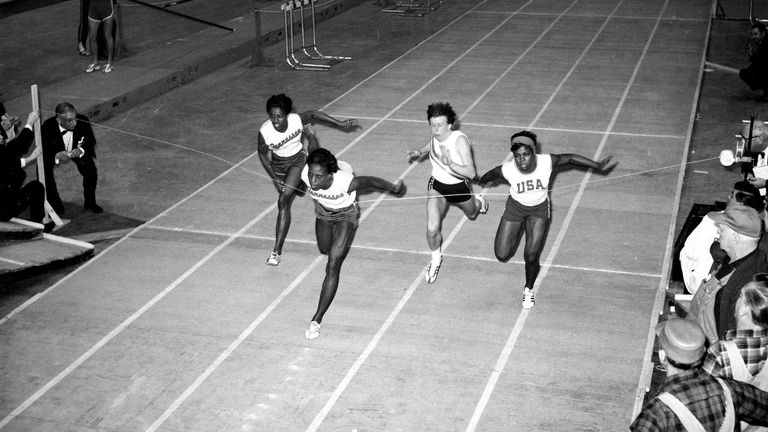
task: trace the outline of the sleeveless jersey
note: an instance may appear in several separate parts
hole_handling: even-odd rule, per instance
[[[331,185],[328,189],[318,190],[316,191],[311,188],[308,177],[308,165],[305,165],[301,174],[301,178],[308,187],[308,192],[312,198],[324,207],[328,209],[343,209],[354,205],[356,200],[356,191],[349,193],[347,192],[350,184],[354,176],[350,165],[342,161],[338,161],[339,171],[333,174],[333,180]]]
[[[444,184],[457,184],[465,180],[465,178],[452,170],[450,167],[442,163],[441,158],[443,154],[442,148],[447,150],[452,155],[457,153],[457,139],[463,136],[469,143],[469,139],[462,132],[453,130],[444,142],[439,142],[433,137],[431,141],[429,154],[432,165],[432,177],[436,180]]]
[[[292,156],[303,150],[303,145],[301,141],[303,126],[300,115],[291,112],[287,117],[288,125],[285,132],[278,132],[274,127],[270,120],[266,120],[262,125],[259,130],[265,142],[271,151],[276,155],[283,158]]]
[[[549,189],[549,184],[552,172],[552,157],[548,154],[538,154],[536,157],[536,167],[532,173],[524,173],[519,170],[514,160],[507,161],[502,164],[502,173],[504,177],[510,184],[510,196],[519,203],[526,206],[534,206],[542,203],[548,199]]]

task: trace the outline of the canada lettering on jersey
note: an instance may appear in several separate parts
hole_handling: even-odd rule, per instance
[[[536,179],[535,181],[531,179],[532,180],[527,180],[523,182],[520,182],[516,184],[517,189],[517,193],[521,194],[530,191],[538,190],[542,190],[546,189],[544,185],[540,179]]]
[[[346,196],[346,193],[330,194],[326,194],[319,192],[321,191],[316,191],[310,188],[309,191],[311,196],[323,199],[330,200],[336,200]]]
[[[279,143],[273,144],[269,144],[270,149],[277,149],[281,147],[302,133],[302,129],[297,129],[296,131],[291,134],[287,136],[281,141]]]

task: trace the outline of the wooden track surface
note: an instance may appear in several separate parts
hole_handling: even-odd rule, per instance
[[[183,180],[162,178],[163,165],[188,164],[188,177],[216,166],[220,173],[184,197],[168,196],[165,210],[42,294],[0,319],[0,343],[4,348],[0,389],[0,430],[136,431],[396,431],[625,430],[647,385],[652,329],[666,280],[674,224],[702,68],[711,1],[482,0],[366,79],[351,83],[322,109],[336,116],[360,118],[363,130],[347,134],[320,125],[316,128],[322,144],[353,165],[357,173],[405,179],[410,191],[402,200],[373,194],[360,197],[364,213],[353,249],[343,267],[338,295],[326,316],[320,338],[308,342],[302,335],[315,309],[325,265],[314,244],[313,209],[307,198],[297,199],[282,264],[274,269],[263,264],[273,242],[276,195],[255,154],[243,155],[264,116],[256,92],[294,94],[304,109],[314,99],[286,88],[259,88],[253,71],[230,66],[109,122],[112,127],[213,154],[235,165],[108,130],[113,146],[136,146],[154,156],[121,162],[135,167],[136,175],[156,176],[160,195],[163,183]],[[619,165],[606,177],[575,169],[559,173],[553,189],[553,218],[542,260],[535,309],[525,313],[519,308],[524,273],[519,251],[510,263],[496,263],[491,246],[507,191],[502,185],[484,191],[491,202],[490,213],[471,223],[451,209],[443,226],[445,261],[435,285],[423,283],[426,255],[424,198],[429,164],[408,165],[405,154],[428,139],[425,105],[445,99],[460,113],[461,129],[472,139],[478,170],[483,173],[507,157],[510,133],[529,127],[539,135],[546,153],[576,152],[595,159],[613,153]],[[313,76],[295,85],[326,89],[325,77]]]

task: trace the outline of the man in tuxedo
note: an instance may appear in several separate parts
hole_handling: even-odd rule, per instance
[[[54,175],[54,167],[72,161],[77,167],[83,178],[84,200],[84,208],[98,214],[104,211],[96,202],[95,195],[98,176],[95,160],[95,148],[96,142],[88,117],[77,113],[73,105],[67,102],[63,102],[55,107],[55,116],[48,119],[44,122],[41,129],[46,187],[48,202],[58,214],[64,214],[64,207],[58,193]]]
[[[28,151],[34,139],[33,126],[40,116],[37,112],[31,112],[28,117],[26,125],[14,139],[6,142],[6,138],[0,135],[0,221],[7,221],[23,212],[28,206],[30,210],[30,219],[34,222],[41,223],[45,215],[44,204],[45,194],[44,187],[37,179],[24,184],[26,173],[23,167],[34,162],[40,154],[37,149],[27,156]],[[54,225],[52,221],[45,225],[45,232],[50,232]]]

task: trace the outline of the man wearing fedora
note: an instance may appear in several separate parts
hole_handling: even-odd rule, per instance
[[[634,432],[659,431],[733,431],[739,420],[758,426],[768,426],[768,394],[751,385],[728,379],[715,378],[701,370],[700,366],[705,353],[706,338],[700,326],[690,320],[674,318],[658,324],[656,330],[659,342],[659,358],[666,371],[665,383],[661,388],[659,394],[648,402],[629,428]]]
[[[714,343],[725,335],[726,331],[736,329],[735,314],[735,305],[741,289],[755,274],[768,272],[768,261],[764,252],[757,247],[763,231],[763,223],[761,215],[753,208],[743,205],[734,205],[726,208],[724,212],[709,215],[717,225],[719,246],[727,255],[723,261],[714,265],[705,281],[694,295],[687,313],[687,318],[699,324],[703,330],[710,344]]]

